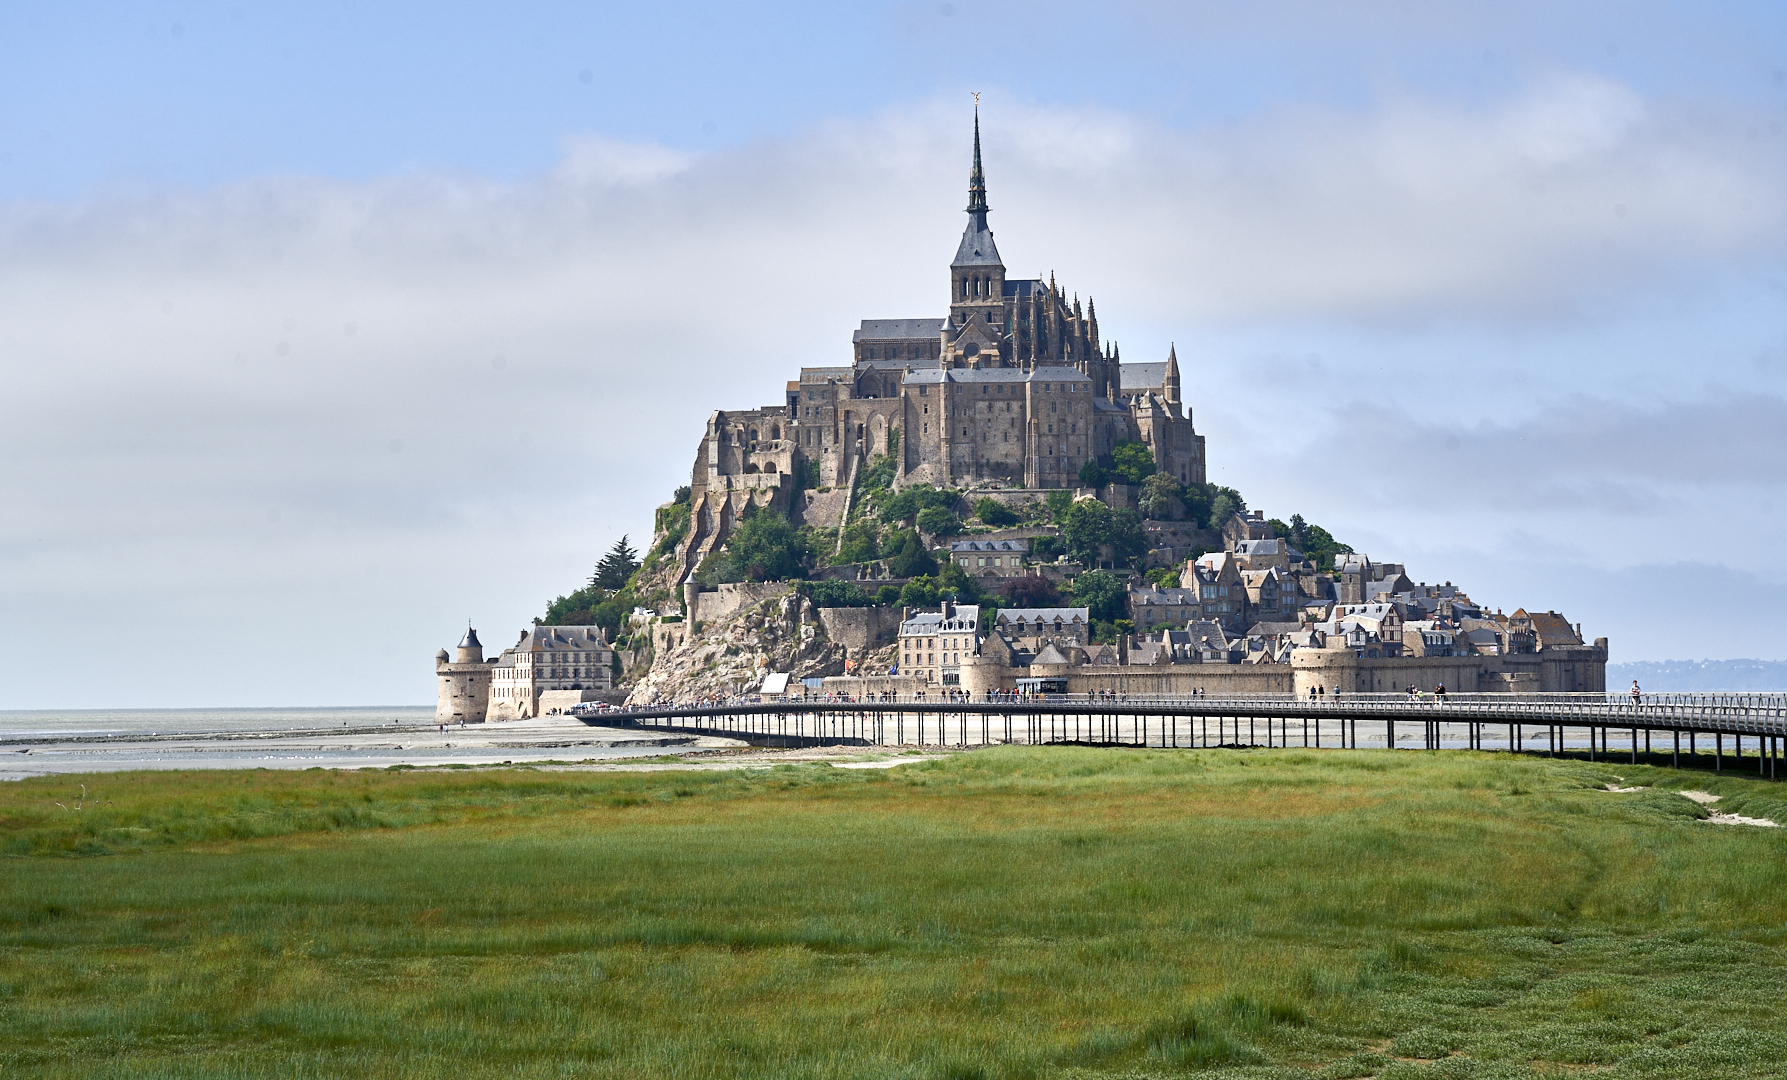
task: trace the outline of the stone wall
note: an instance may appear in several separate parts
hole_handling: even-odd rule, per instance
[[[694,593],[694,610],[685,612],[685,622],[714,623],[725,619],[741,609],[784,595],[792,590],[792,585],[782,582],[764,583],[732,583],[718,585],[713,592]]]
[[[1430,692],[1443,683],[1450,693],[1524,692],[1599,692],[1605,689],[1606,639],[1598,639],[1595,645],[1548,649],[1529,654],[1361,659],[1349,650],[1296,650],[1290,666],[1296,671],[1296,692],[1305,697],[1312,686],[1352,693],[1403,693],[1411,686]]]
[[[436,721],[441,722],[484,722],[488,717],[494,660],[473,663],[436,663],[438,688]]]
[[[867,652],[893,643],[897,637],[902,609],[895,607],[852,607],[848,608],[818,608],[818,615],[829,640],[846,647],[853,658]]]
[[[827,491],[807,490],[795,496],[793,502],[797,510],[794,524],[834,528],[841,524],[848,492],[842,486]]]
[[[588,702],[606,702],[610,704],[619,704],[625,701],[626,691],[572,690],[549,690],[540,692],[537,715],[544,716],[556,713],[562,714],[569,710],[571,706]]]

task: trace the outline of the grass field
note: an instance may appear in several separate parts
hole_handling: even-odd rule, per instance
[[[191,772],[108,776],[50,779],[0,788],[0,1077],[1048,1077],[1222,1075],[1269,1077],[1778,1076],[1787,1057],[1787,830],[1707,824],[1678,788],[1723,793],[1719,809],[1787,821],[1786,788],[1745,779],[1487,754],[1319,751],[1170,751],[1004,748],[872,772],[797,765],[752,772]]]

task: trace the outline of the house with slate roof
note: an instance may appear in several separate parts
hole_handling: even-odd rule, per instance
[[[976,577],[997,578],[1024,576],[1030,541],[1022,538],[995,540],[960,540],[950,544],[950,560],[971,575]]]

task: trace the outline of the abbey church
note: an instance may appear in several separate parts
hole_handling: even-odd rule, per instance
[[[853,337],[849,364],[803,368],[776,406],[711,414],[691,476],[691,528],[683,546],[684,576],[724,539],[747,501],[795,512],[811,524],[837,524],[859,469],[879,454],[895,454],[895,487],[921,483],[1022,493],[1074,487],[1087,460],[1108,463],[1112,448],[1127,441],[1149,446],[1158,469],[1185,483],[1205,482],[1204,439],[1195,433],[1174,352],[1160,362],[1124,365],[1116,348],[1101,341],[1095,306],[1069,297],[1053,280],[1008,278],[988,223],[989,208],[976,116],[966,226],[949,269],[949,312],[932,317],[864,319]],[[813,482],[838,498],[804,498],[804,489]]]

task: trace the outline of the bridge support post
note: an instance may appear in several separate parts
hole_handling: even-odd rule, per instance
[[[1715,732],[1715,772],[1722,772],[1722,732]]]
[[[1393,718],[1386,718],[1386,731],[1387,749],[1394,749],[1394,722]]]
[[[1680,733],[1678,729],[1672,732],[1673,739],[1672,762],[1672,768],[1679,768],[1680,764],[1679,760],[1680,754]]]

